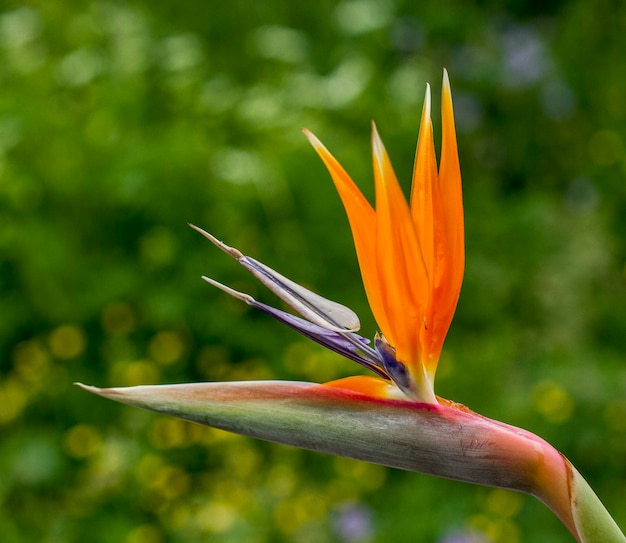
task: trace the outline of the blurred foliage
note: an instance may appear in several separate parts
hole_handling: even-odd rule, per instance
[[[110,403],[72,387],[72,380],[104,385],[268,378],[328,380],[360,370],[200,281],[203,273],[275,304],[246,272],[185,225],[192,221],[297,281],[352,307],[361,315],[365,336],[376,331],[361,285],[347,222],[326,171],[298,130],[305,126],[316,132],[368,194],[372,196],[369,120],[375,118],[401,179],[409,180],[425,82],[432,82],[437,105],[443,65],[450,71],[457,115],[467,226],[467,273],[459,306],[440,367],[437,391],[484,414],[535,431],[564,452],[583,473],[621,525],[626,527],[626,366],[625,262],[626,258],[626,77],[622,66],[626,44],[626,4],[612,0],[559,2],[412,2],[401,0],[345,0],[341,2],[157,1],[4,1],[0,24],[0,534],[11,543],[342,542],[569,542],[572,538],[543,505],[527,497],[258,442]]]

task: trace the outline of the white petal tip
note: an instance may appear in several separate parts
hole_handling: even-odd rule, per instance
[[[81,383],[79,382],[75,382],[72,384],[90,392],[94,392],[100,390],[99,388]]]
[[[427,83],[426,86],[423,109],[423,115],[425,120],[431,120],[431,88],[429,83]]]
[[[380,165],[382,165],[385,151],[384,145],[377,130],[376,124],[372,120],[372,149],[375,157]]]
[[[449,76],[447,71],[444,67],[443,72],[443,80],[442,85],[443,89],[449,92],[450,92],[450,85]]]
[[[205,276],[201,276],[203,280],[225,292],[230,295],[245,302],[249,304],[254,302],[254,298],[249,295],[233,289],[217,281]]]
[[[302,131],[312,146],[316,149],[323,149],[325,148],[323,144],[321,142],[312,132],[305,128],[303,128]]]
[[[236,259],[240,259],[244,256],[241,252],[234,248],[227,245],[208,232],[199,227],[189,223],[189,226],[201,234],[219,248]]]

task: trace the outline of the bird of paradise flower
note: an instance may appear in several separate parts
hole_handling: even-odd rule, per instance
[[[86,389],[107,398],[254,437],[478,484],[506,488],[532,494],[548,505],[580,543],[626,542],[625,536],[580,474],[561,453],[532,433],[478,415],[462,405],[437,397],[434,392],[435,374],[442,347],[458,301],[464,270],[464,229],[460,171],[449,80],[444,69],[442,97],[442,143],[440,165],[437,169],[430,111],[430,89],[427,85],[414,168],[410,204],[406,201],[375,125],[372,131],[376,208],[372,207],[339,163],[312,133],[304,132],[328,169],[348,215],[366,294],[381,333],[375,336],[372,347],[369,340],[358,335],[359,319],[350,309],[315,294],[199,228],[192,226],[240,263],[303,318],[258,302],[252,297],[205,277],[206,281],[266,313],[322,345],[372,370],[377,376],[354,376],[323,384],[277,381],[184,384],[104,389],[82,385]]]

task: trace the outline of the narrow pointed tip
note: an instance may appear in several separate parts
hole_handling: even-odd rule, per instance
[[[444,67],[443,72],[442,90],[444,94],[451,95],[451,88],[449,78],[449,76],[447,71]]]
[[[423,109],[422,115],[424,120],[427,122],[431,122],[431,88],[429,83],[427,83],[426,86]]]
[[[74,382],[73,384],[85,390],[96,394],[101,390],[100,388],[89,385],[84,384],[80,382]]]
[[[99,396],[107,398],[111,398],[115,396],[116,389],[108,388],[102,388],[94,386],[88,385],[78,382],[74,382],[74,386],[75,385],[81,388],[86,391]]]
[[[380,167],[382,168],[383,161],[385,150],[384,145],[381,139],[374,121],[372,121],[372,149],[375,157]]]
[[[302,128],[302,131],[312,146],[317,150],[325,150],[324,146],[318,138],[310,131],[306,128]]]
[[[247,303],[250,304],[255,301],[253,297],[249,295],[233,289],[217,281],[206,276],[202,276],[203,280],[225,292],[230,295]]]
[[[236,249],[227,245],[208,232],[199,227],[192,224],[188,223],[190,227],[198,232],[211,241],[215,245],[226,253],[237,259],[243,258],[244,255]]]

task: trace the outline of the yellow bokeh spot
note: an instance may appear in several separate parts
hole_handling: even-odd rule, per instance
[[[49,346],[50,350],[55,357],[63,359],[70,359],[79,356],[84,350],[86,346],[86,338],[84,332],[78,326],[67,324],[59,327],[52,331],[48,339]]]
[[[329,351],[325,350],[314,344],[310,344],[298,341],[291,344],[287,347],[284,356],[284,365],[294,374],[309,381],[318,382],[325,382],[338,378],[341,374],[341,369],[353,368],[353,366],[346,363],[344,366],[344,359]]]
[[[549,423],[560,423],[570,418],[574,410],[574,402],[570,395],[561,387],[556,383],[549,381],[542,381],[535,386],[533,393],[533,405],[536,411],[540,413]]]
[[[168,229],[160,227],[155,227],[143,236],[140,240],[140,256],[142,261],[152,268],[160,268],[166,266],[172,262],[176,250],[175,238]]]
[[[227,531],[232,527],[238,519],[239,515],[235,508],[231,505],[227,503],[219,501],[213,501],[198,509],[196,516],[196,523],[202,530],[215,533],[223,533]]]
[[[303,515],[305,521],[316,520],[326,517],[330,504],[326,495],[316,491],[310,490],[303,492],[295,498],[295,502],[298,508],[302,509]]]
[[[189,525],[191,518],[191,508],[185,503],[181,503],[170,509],[165,519],[166,525],[169,532],[178,532],[184,529]]]
[[[286,534],[291,534],[298,530],[309,518],[309,513],[306,509],[306,505],[300,501],[290,499],[280,503],[275,507],[273,512],[275,522],[280,531]]]
[[[493,519],[486,515],[475,515],[470,518],[469,522],[471,529],[482,534],[490,543],[518,543],[520,540],[520,533],[516,524],[506,519]]]
[[[47,351],[39,341],[33,340],[21,342],[17,345],[13,352],[13,361],[15,369],[18,375],[26,381],[32,382],[41,380],[47,375],[50,370],[50,359]]]
[[[224,477],[217,481],[214,475],[206,474],[205,481],[205,486],[210,488],[210,495],[216,499],[231,504],[239,509],[246,507],[255,501],[248,487],[244,486],[250,484],[250,481],[245,481],[243,484],[239,481],[232,478]]]
[[[157,492],[166,500],[171,500],[187,492],[190,486],[191,481],[189,475],[179,467],[171,466],[163,466],[153,474],[153,478],[149,485],[149,487]]]
[[[591,159],[597,164],[603,166],[608,166],[621,161],[624,155],[624,145],[619,133],[608,130],[602,130],[593,134],[589,142],[588,148]]]
[[[209,427],[201,427],[205,430],[201,433],[194,429],[193,434],[195,437],[195,441],[201,444],[209,446],[219,443],[235,442],[243,440],[242,436],[227,431]]]
[[[498,516],[508,518],[514,517],[519,511],[523,503],[522,497],[514,492],[502,489],[494,489],[489,492],[486,501],[486,507],[488,511]]]
[[[152,384],[158,384],[160,377],[160,370],[153,363],[143,360],[137,360],[130,362],[119,362],[113,365],[110,371],[110,380],[118,386],[128,386]]]
[[[26,391],[21,383],[14,378],[9,378],[0,383],[0,424],[10,422],[20,416],[27,403],[28,396]]]
[[[140,459],[135,468],[134,473],[140,483],[145,486],[149,486],[152,482],[154,477],[154,473],[161,469],[165,464],[163,459],[159,456],[151,454],[147,454]]]
[[[149,524],[144,524],[135,528],[130,532],[128,534],[126,538],[126,543],[163,543],[163,538],[158,528]]]
[[[486,515],[480,514],[478,515],[474,515],[469,518],[469,524],[472,530],[474,530],[486,536],[489,541],[493,541],[496,530],[494,526],[494,522]]]
[[[190,443],[206,444],[212,443],[216,440],[213,435],[213,429],[209,427],[199,424],[189,424],[187,428],[188,439]],[[223,432],[219,431],[215,430],[218,432]]]
[[[63,436],[63,442],[64,448],[67,454],[75,458],[85,458],[98,453],[101,449],[102,442],[101,437],[97,430],[92,426],[85,424],[79,424],[69,429]]]
[[[341,478],[331,481],[326,488],[326,494],[331,501],[335,503],[340,502],[346,502],[357,501],[360,497],[359,490],[353,481]]]
[[[166,365],[172,364],[181,358],[185,351],[185,344],[181,336],[177,332],[169,331],[160,331],[150,340],[148,348],[150,356],[156,361],[161,364]]]
[[[160,418],[155,420],[152,426],[150,434],[150,442],[157,448],[164,449],[184,446],[187,442],[187,427],[191,424],[180,419],[168,418]]]
[[[101,322],[104,329],[107,333],[114,335],[123,335],[132,332],[136,324],[136,319],[135,314],[132,308],[129,304],[122,302],[112,302],[105,307],[102,313]]]
[[[508,520],[502,520],[497,523],[498,529],[498,543],[517,543],[521,540],[520,531],[518,527],[515,523]]]
[[[274,510],[274,520],[277,526],[283,533],[292,534],[301,528],[307,523],[327,517],[330,501],[327,495],[311,490],[307,490],[298,495],[279,503]]]
[[[272,467],[267,474],[267,478],[266,487],[273,496],[277,498],[283,498],[291,494],[296,485],[297,481],[293,468],[291,466],[283,464],[279,464]]]
[[[242,443],[230,448],[230,452],[226,458],[232,472],[237,476],[243,479],[247,478],[260,468],[261,462],[261,458],[259,453],[254,447],[254,445],[249,445],[246,443]]]
[[[228,368],[228,372],[224,376],[225,379],[234,381],[245,380],[261,380],[274,378],[271,370],[266,362],[260,359],[250,359],[232,366]]]
[[[335,471],[342,476],[354,480],[360,488],[371,491],[380,488],[384,483],[387,475],[387,471],[385,467],[360,461],[339,457],[335,457],[333,460]]]

